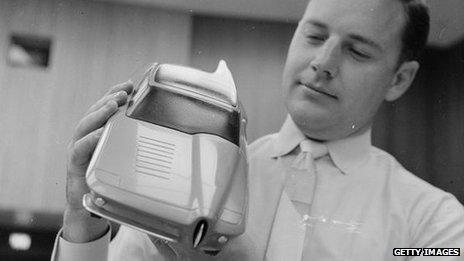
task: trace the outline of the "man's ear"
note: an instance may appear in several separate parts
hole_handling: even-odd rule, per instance
[[[417,72],[419,68],[419,63],[416,61],[406,61],[408,62],[403,62],[396,72],[392,81],[390,87],[385,96],[385,100],[389,101],[393,101],[397,99],[401,96],[407,91],[414,79]]]

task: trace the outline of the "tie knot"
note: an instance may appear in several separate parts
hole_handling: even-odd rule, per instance
[[[305,152],[310,153],[313,159],[316,159],[326,155],[328,152],[327,146],[325,144],[307,139],[304,139],[300,144],[300,148],[302,152]]]

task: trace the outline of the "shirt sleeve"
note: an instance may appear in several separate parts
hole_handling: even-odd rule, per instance
[[[440,261],[455,261],[462,260],[464,247],[464,208],[454,196],[448,194],[444,197],[433,206],[429,208],[428,213],[422,217],[414,217],[418,220],[422,220],[419,230],[420,232],[416,234],[413,247],[420,248],[459,248],[460,256],[427,256],[423,254],[422,255],[411,259],[411,261],[433,260]]]
[[[85,243],[72,243],[65,240],[62,236],[62,230],[60,230],[56,237],[52,254],[51,261],[80,261],[84,260],[101,261],[107,261],[108,253],[108,247],[110,240],[111,231],[112,230],[108,229],[107,233],[97,240]]]
[[[115,237],[111,241],[111,230],[109,229],[107,233],[100,238],[94,241],[85,243],[72,243],[67,241],[61,236],[62,231],[59,232],[56,238],[52,255],[51,261],[80,261],[84,260],[95,261],[124,261],[128,260],[133,261],[161,261],[184,260],[204,261],[206,256],[193,253],[188,253],[168,244],[162,242],[162,240],[151,240],[147,234],[125,226],[121,226]]]

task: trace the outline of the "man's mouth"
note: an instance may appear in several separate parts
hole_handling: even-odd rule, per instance
[[[334,94],[323,88],[308,82],[302,83],[304,82],[299,82],[299,85],[305,86],[307,88],[315,92],[328,96],[332,98],[337,99],[337,95],[336,97]]]

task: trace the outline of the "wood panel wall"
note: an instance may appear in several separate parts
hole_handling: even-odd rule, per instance
[[[145,8],[80,0],[67,1],[63,0],[1,0],[0,6],[0,208],[23,210],[37,210],[55,212],[61,212],[64,202],[66,146],[74,127],[83,114],[111,85],[129,79],[135,70],[153,61],[189,64],[191,33],[191,17],[185,14]],[[48,69],[10,67],[6,62],[7,46],[11,33],[25,33],[47,36],[53,39],[50,66]]]

